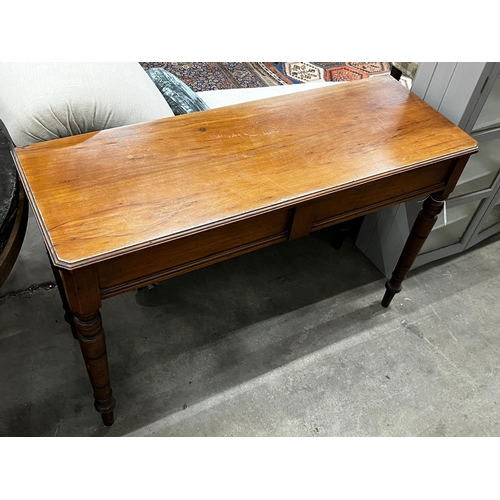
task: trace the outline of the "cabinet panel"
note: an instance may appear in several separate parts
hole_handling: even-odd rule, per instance
[[[450,198],[456,198],[456,197],[490,188],[492,185],[500,170],[500,137],[499,139],[481,142],[479,144],[479,152],[470,158]]]
[[[445,225],[444,212],[440,214],[434,227],[421,250],[422,254],[455,244],[460,242],[466,230],[483,201],[480,200],[456,206],[447,210],[447,222]]]
[[[487,217],[482,222],[480,226],[480,232],[489,229],[495,225],[500,223],[500,200],[497,200],[497,202],[492,209]]]
[[[498,128],[500,125],[500,77],[497,77],[495,82],[478,117],[473,127],[472,132],[476,132]]]

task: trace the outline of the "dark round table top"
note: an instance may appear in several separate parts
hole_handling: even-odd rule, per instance
[[[0,253],[2,252],[7,242],[12,231],[19,200],[18,182],[17,173],[13,159],[11,155],[9,137],[5,134],[5,130],[0,121]]]

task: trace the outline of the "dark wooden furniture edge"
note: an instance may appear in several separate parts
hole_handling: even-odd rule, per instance
[[[5,233],[10,233],[8,238],[0,254],[0,288],[5,283],[17,259],[23,243],[27,227],[29,208],[28,199],[25,192],[16,170],[14,145],[10,136],[3,122],[0,119],[0,168],[4,169],[17,178],[16,187],[4,220],[0,221],[0,226]]]

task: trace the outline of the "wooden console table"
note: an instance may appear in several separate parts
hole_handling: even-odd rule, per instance
[[[408,200],[428,195],[393,276],[388,282],[382,305],[387,307],[401,284],[471,154],[478,150],[475,141],[388,75],[314,90],[145,123],[49,141],[15,149],[17,168],[39,225],[58,281],[67,320],[80,344],[94,394],[96,408],[106,425],[112,425],[115,402],[112,394],[103,327],[99,310],[103,299],[273,244],[305,236],[310,232]]]

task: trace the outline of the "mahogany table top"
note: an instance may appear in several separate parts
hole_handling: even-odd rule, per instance
[[[62,268],[74,269],[96,262],[292,205],[435,162],[440,159],[454,158],[477,150],[477,142],[388,75],[216,109],[39,143],[16,149],[18,168],[53,261]]]

